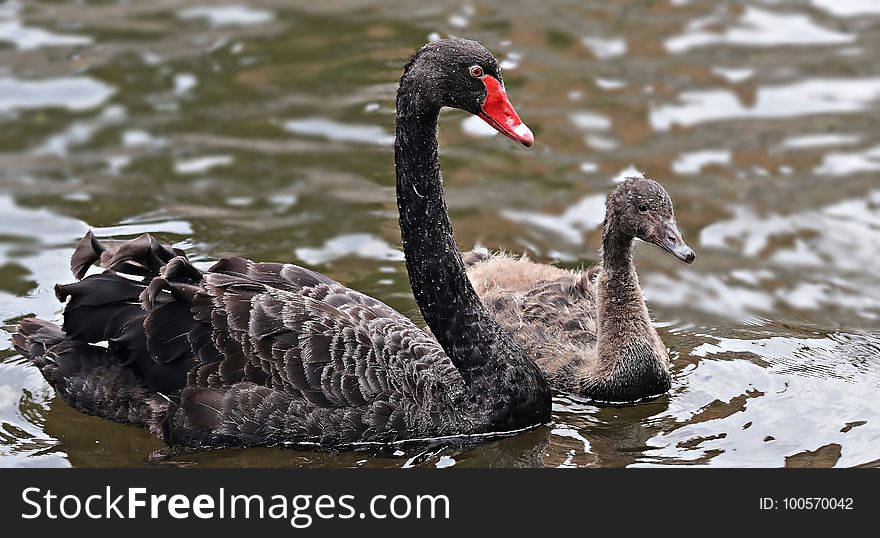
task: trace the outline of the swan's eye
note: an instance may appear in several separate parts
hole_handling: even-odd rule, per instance
[[[648,211],[648,209],[647,205],[643,204],[641,204],[638,206],[638,210],[643,213]]]
[[[475,78],[481,78],[484,74],[483,68],[478,65],[475,65],[470,67],[469,71],[471,76]]]

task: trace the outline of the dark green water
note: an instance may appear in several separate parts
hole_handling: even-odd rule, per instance
[[[391,149],[395,84],[409,55],[432,36],[461,35],[482,41],[502,61],[510,97],[538,139],[530,151],[492,134],[463,112],[443,113],[440,137],[447,195],[460,245],[510,249],[570,267],[596,263],[603,199],[621,173],[636,168],[664,183],[675,201],[679,224],[699,258],[689,267],[649,246],[637,247],[637,263],[650,309],[674,358],[674,390],[660,400],[624,408],[602,408],[558,396],[552,426],[478,446],[332,453],[279,450],[218,451],[178,456],[172,462],[208,466],[634,466],[654,465],[789,466],[878,465],[880,453],[880,5],[872,0],[483,2],[466,3],[262,1],[234,3],[155,0],[148,2],[6,2],[0,5],[0,321],[0,466],[141,466],[160,444],[141,431],[77,414],[56,397],[38,374],[10,349],[9,335],[17,318],[31,314],[57,319],[60,309],[51,286],[71,280],[67,267],[73,244],[89,228],[101,237],[126,238],[150,231],[206,263],[225,254],[296,263],[317,269],[416,318],[399,246]]]

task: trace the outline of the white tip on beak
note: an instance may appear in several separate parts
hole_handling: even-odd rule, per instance
[[[521,139],[522,143],[528,147],[532,145],[534,141],[534,136],[531,130],[523,122],[514,129],[514,133]]]

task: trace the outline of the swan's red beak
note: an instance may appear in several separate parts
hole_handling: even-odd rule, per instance
[[[534,136],[532,132],[522,121],[508,99],[505,89],[498,80],[490,75],[485,75],[482,79],[487,91],[485,99],[478,114],[487,123],[506,136],[521,143],[528,148],[534,144]]]

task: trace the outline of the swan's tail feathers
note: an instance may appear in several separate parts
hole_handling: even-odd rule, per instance
[[[53,323],[36,318],[28,318],[20,321],[17,332],[11,336],[15,350],[27,359],[42,371],[53,361],[48,356],[49,349],[64,341],[66,337],[61,328]]]
[[[91,265],[98,261],[103,268],[109,271],[126,274],[136,277],[143,277],[146,282],[154,277],[158,276],[162,268],[172,259],[176,257],[186,258],[184,251],[160,243],[149,234],[144,234],[135,239],[123,243],[117,246],[110,246],[100,243],[90,230],[78,243],[71,259],[71,271],[78,280],[82,279]]]
[[[131,370],[117,364],[106,348],[69,337],[62,329],[53,323],[35,318],[21,320],[17,331],[12,338],[15,349],[37,367],[47,381],[65,402],[81,412],[126,424],[147,427],[155,434],[159,435],[170,403],[158,394],[143,387]]]
[[[128,424],[148,427],[160,436],[163,422],[174,401],[173,394],[184,386],[193,358],[188,332],[197,324],[189,310],[203,274],[189,262],[182,251],[160,243],[148,234],[123,243],[103,244],[90,231],[77,245],[71,260],[71,269],[78,281],[56,286],[56,296],[65,303],[63,327],[38,319],[23,319],[13,340],[16,349],[39,369],[48,382],[69,405],[85,413]],[[95,262],[100,262],[104,272],[84,276]]]
[[[190,309],[203,274],[187,260],[185,252],[160,243],[147,233],[130,241],[110,246],[100,242],[89,232],[78,244],[71,260],[71,268],[79,282],[56,286],[56,296],[65,302],[63,333],[71,339],[93,344],[106,341],[108,355],[114,364],[131,371],[142,386],[155,392],[172,393],[186,384],[186,375],[194,360],[188,332],[197,326]],[[105,270],[101,273],[84,276],[91,265],[98,260]]]

